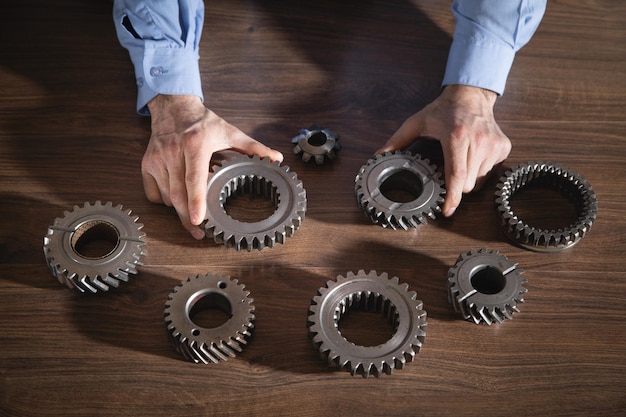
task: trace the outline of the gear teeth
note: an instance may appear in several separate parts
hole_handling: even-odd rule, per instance
[[[490,325],[494,323],[502,323],[507,319],[512,319],[515,312],[519,312],[518,304],[524,302],[523,294],[528,291],[524,286],[528,281],[521,276],[523,270],[516,268],[517,263],[508,260],[506,256],[500,255],[498,251],[491,252],[484,248],[477,251],[473,249],[466,253],[460,254],[454,266],[448,270],[448,301],[453,305],[455,312],[460,313],[464,319],[472,321],[477,324],[483,323]],[[483,279],[478,273],[490,274]]]
[[[341,149],[339,142],[339,136],[328,129],[322,127],[312,126],[306,129],[300,129],[297,136],[292,138],[291,142],[295,144],[293,151],[294,154],[301,154],[301,159],[306,163],[313,159],[319,165],[323,164],[328,160],[332,160],[336,157],[336,153]]]
[[[313,344],[330,366],[349,371],[353,376],[359,374],[366,378],[372,375],[378,377],[384,374],[391,374],[394,369],[402,369],[406,363],[412,361],[421,348],[426,334],[426,312],[422,310],[423,303],[417,299],[417,294],[413,291],[408,291],[408,284],[400,284],[397,277],[389,278],[387,273],[379,274],[375,271],[366,272],[360,269],[355,275],[351,270],[344,276],[338,275],[335,281],[328,281],[325,287],[318,289],[318,295],[313,297],[309,310],[307,324]],[[353,309],[381,313],[399,331],[405,332],[377,347],[358,346],[344,338],[338,330],[338,324],[343,314]]]
[[[419,155],[414,155],[409,152],[397,151],[393,153],[388,152],[371,158],[359,171],[355,179],[355,192],[357,203],[367,217],[374,223],[386,228],[408,230],[427,223],[429,219],[436,219],[436,213],[440,213],[445,191],[441,174],[436,171],[436,167]],[[384,195],[383,189],[406,191],[414,197],[413,201],[405,202],[393,201]],[[411,184],[417,184],[413,189],[408,189]]]
[[[499,223],[504,233],[513,241],[523,248],[541,252],[552,252],[567,249],[575,245],[589,232],[597,215],[597,197],[591,186],[577,173],[550,162],[529,162],[520,165],[513,170],[507,171],[500,179],[495,191],[495,203],[499,218]],[[537,183],[555,189],[574,201],[579,211],[578,219],[575,223],[556,230],[543,230],[527,224],[515,215],[512,209],[510,199],[520,190],[533,183]]]

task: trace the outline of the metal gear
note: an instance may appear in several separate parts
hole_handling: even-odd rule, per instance
[[[172,343],[176,350],[186,359],[193,362],[206,364],[219,362],[236,356],[247,342],[254,326],[255,317],[254,312],[253,299],[249,298],[250,292],[245,290],[245,286],[229,276],[215,275],[209,273],[205,275],[190,276],[188,280],[175,287],[168,297],[165,307],[164,315],[166,327]],[[231,316],[226,322],[214,328],[201,327],[192,321],[196,309],[216,308]]]
[[[435,219],[435,214],[440,212],[445,192],[441,175],[428,159],[424,159],[418,154],[414,155],[409,152],[396,151],[395,153],[386,153],[382,155],[377,155],[362,166],[355,180],[355,191],[357,202],[363,211],[374,223],[386,228],[406,230],[427,223],[428,219]],[[388,193],[395,190],[405,191],[412,196],[412,200],[404,202],[396,201],[387,197]]]
[[[455,265],[448,270],[448,301],[453,304],[455,311],[461,313],[466,320],[473,320],[475,324],[484,323],[490,325],[495,322],[501,323],[506,319],[512,319],[514,312],[520,312],[516,304],[524,302],[523,295],[527,290],[523,285],[528,281],[521,276],[524,270],[516,269],[517,263],[508,260],[506,256],[500,255],[498,251],[490,252],[483,248],[478,251],[472,250],[459,256]]]
[[[589,232],[597,215],[597,197],[590,184],[582,177],[566,168],[551,163],[535,162],[521,163],[517,168],[507,171],[500,179],[495,194],[495,202],[502,230],[515,243],[524,248],[540,252],[551,252],[560,251],[571,247],[577,243]],[[540,184],[555,189],[574,201],[578,210],[578,221],[557,230],[544,230],[527,224],[514,213],[510,200],[518,191],[532,184]]]
[[[305,216],[307,199],[305,190],[296,173],[290,171],[288,166],[282,166],[277,162],[272,162],[267,158],[262,159],[257,156],[250,157],[244,155],[225,161],[220,167],[216,167],[208,183],[207,201],[208,207],[208,218],[205,225],[207,236],[212,236],[216,243],[239,250],[243,247],[249,251],[253,249],[261,250],[267,247],[274,247],[276,243],[285,243],[286,237],[291,237],[300,226]],[[256,194],[270,199],[276,208],[273,214],[263,220],[249,223],[237,220],[228,215],[225,209],[225,205],[229,197],[243,193]]]
[[[139,216],[131,216],[132,211],[119,205],[115,206],[110,202],[103,204],[97,200],[93,205],[87,202],[81,207],[75,205],[72,211],[64,211],[64,217],[55,219],[43,240],[43,250],[48,265],[53,275],[62,283],[83,293],[107,292],[111,287],[117,288],[121,282],[127,282],[131,274],[137,274],[136,267],[144,264],[140,261],[145,255],[145,234],[141,231],[143,224],[137,222]],[[107,253],[94,256],[83,251],[85,245],[96,241],[107,242]]]
[[[317,164],[323,164],[326,159],[331,160],[335,158],[337,152],[342,148],[338,142],[339,136],[328,129],[322,127],[313,126],[299,130],[298,135],[292,138],[292,143],[296,144],[293,150],[293,154],[301,154],[302,160],[307,163],[312,157]]]
[[[422,301],[418,300],[415,291],[408,291],[408,284],[399,284],[398,276],[389,279],[387,273],[377,274],[375,270],[368,273],[361,270],[356,275],[350,271],[346,277],[339,275],[335,281],[328,281],[326,285],[318,290],[318,295],[313,298],[309,309],[308,326],[314,345],[331,366],[350,370],[352,375],[360,374],[365,378],[372,374],[378,377],[383,373],[390,374],[395,368],[402,369],[406,363],[412,361],[420,349],[425,339],[426,316]],[[394,325],[396,333],[386,342],[377,346],[359,346],[347,340],[341,333],[338,326],[343,314],[353,309],[357,309],[380,313]]]

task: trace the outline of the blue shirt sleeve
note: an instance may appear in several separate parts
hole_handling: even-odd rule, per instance
[[[198,60],[200,56],[198,52],[204,17],[204,5],[202,0],[170,0],[164,1],[114,0],[113,16],[118,38],[123,47],[128,50],[134,67],[138,90],[137,101],[137,110],[139,114],[148,115],[147,103],[159,94],[178,95],[194,95],[203,98]]]
[[[546,0],[456,0],[451,7],[456,21],[456,25],[443,82],[443,85],[460,84],[479,87],[493,91],[500,95],[504,92],[506,81],[516,53],[520,49],[529,41],[536,30],[545,12]]]

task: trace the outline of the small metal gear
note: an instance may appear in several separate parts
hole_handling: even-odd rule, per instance
[[[328,129],[323,127],[311,126],[311,127],[299,130],[298,135],[292,138],[292,143],[296,144],[293,150],[293,154],[301,154],[303,162],[307,162],[313,158],[317,164],[323,164],[327,159],[331,160],[335,158],[337,153],[341,148],[339,142],[339,136]]]
[[[207,201],[208,207],[208,218],[205,225],[207,236],[212,236],[216,243],[239,250],[243,248],[249,251],[253,249],[261,250],[267,247],[274,247],[276,243],[285,243],[286,237],[291,237],[300,226],[305,216],[307,199],[305,190],[296,173],[290,171],[288,166],[282,166],[277,162],[272,162],[267,158],[262,159],[257,156],[250,157],[244,155],[225,161],[220,167],[216,167],[208,183]],[[274,213],[261,221],[251,222],[240,221],[228,215],[225,209],[225,205],[229,197],[244,193],[260,195],[270,199],[275,207]]]
[[[247,342],[253,329],[255,320],[253,300],[243,284],[238,284],[238,280],[218,274],[214,275],[210,274],[192,276],[173,289],[169,295],[165,307],[164,315],[166,327],[172,343],[177,351],[186,359],[193,362],[206,364],[219,362],[236,356]],[[220,309],[231,317],[226,322],[214,328],[207,328],[199,326],[192,321],[196,309],[213,308]]]
[[[448,272],[448,301],[453,304],[455,311],[461,313],[466,320],[473,320],[476,324],[483,323],[490,325],[495,322],[501,323],[506,319],[513,319],[513,312],[520,312],[516,304],[524,302],[523,295],[527,290],[523,285],[528,281],[521,276],[524,270],[516,269],[517,263],[508,260],[506,256],[500,255],[498,251],[490,252],[483,248],[478,251],[474,250],[461,254],[456,263]]]
[[[596,195],[592,188],[583,177],[567,169],[551,163],[535,162],[522,163],[513,170],[507,171],[500,179],[495,194],[495,202],[502,229],[509,238],[524,248],[540,252],[551,252],[560,251],[571,247],[580,241],[589,231],[596,218],[598,205]],[[555,189],[568,197],[576,204],[578,211],[578,221],[557,230],[544,230],[527,224],[514,213],[510,200],[518,191],[532,184],[540,184]]]
[[[141,231],[143,224],[137,223],[138,217],[131,215],[132,211],[119,205],[115,206],[110,202],[103,204],[97,200],[93,205],[86,201],[83,207],[74,206],[73,211],[64,211],[64,217],[55,219],[43,241],[43,249],[46,260],[53,275],[62,283],[83,293],[107,292],[111,287],[117,288],[121,282],[127,282],[131,274],[137,274],[137,266],[143,265],[141,260],[145,255],[145,234]],[[85,246],[96,241],[101,241],[107,244],[107,253],[94,255],[88,254],[83,250]]]
[[[406,363],[412,361],[420,349],[425,339],[426,316],[422,301],[418,300],[415,291],[408,291],[408,284],[399,284],[398,276],[389,279],[387,273],[377,274],[375,270],[368,273],[361,270],[356,275],[350,271],[346,277],[339,275],[335,281],[328,281],[325,287],[318,289],[318,295],[313,298],[309,309],[308,326],[314,345],[331,366],[349,370],[353,376],[357,374],[367,377],[372,374],[378,377],[383,373],[390,374],[395,368],[402,369]],[[377,346],[359,346],[347,340],[340,332],[339,325],[342,315],[353,309],[357,309],[380,313],[394,325],[396,333],[386,342]]]
[[[355,180],[355,190],[357,203],[372,222],[386,228],[406,230],[427,223],[428,219],[435,219],[435,213],[441,212],[441,206],[445,192],[441,175],[428,159],[424,159],[419,155],[413,155],[409,152],[397,152],[377,155],[362,166]],[[388,197],[389,193],[398,190],[406,192],[413,197],[410,201],[395,201]]]

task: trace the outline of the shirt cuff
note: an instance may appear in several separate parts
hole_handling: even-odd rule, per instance
[[[135,66],[135,73],[138,90],[137,101],[137,112],[142,115],[150,115],[146,104],[158,94],[173,95],[192,95],[197,96],[204,100],[201,84],[197,53],[192,50],[181,48],[154,48],[146,47],[143,51],[143,58],[132,62],[142,63]]]
[[[493,91],[499,95],[503,94],[507,78],[515,56],[515,51],[511,46],[498,40],[478,35],[467,37],[456,33],[451,46],[444,78],[442,85],[457,84],[468,85],[482,88]]]

